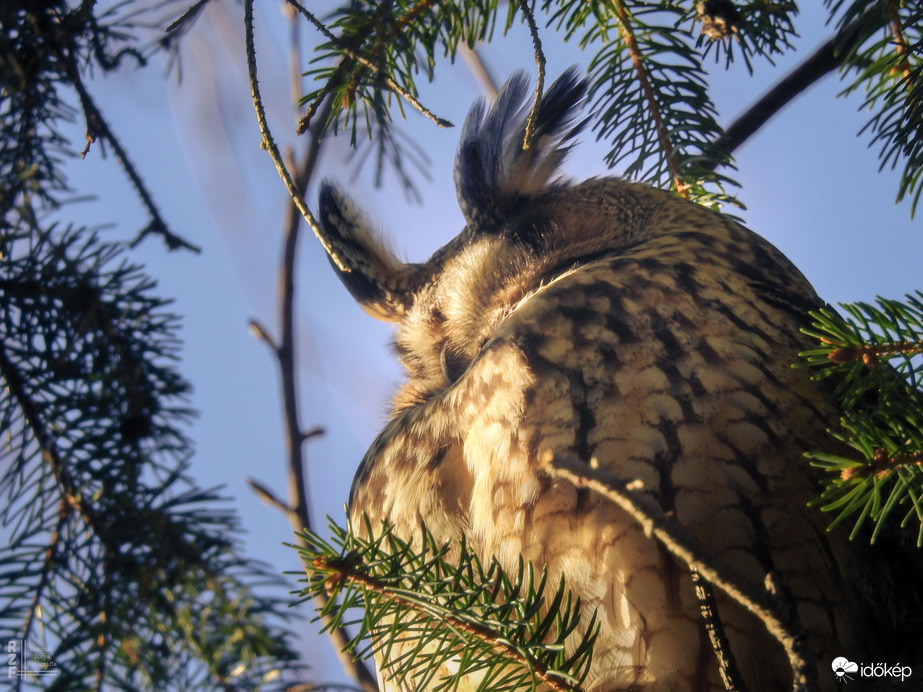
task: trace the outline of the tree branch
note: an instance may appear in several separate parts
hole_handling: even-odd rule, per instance
[[[618,18],[622,36],[626,46],[646,100],[669,171],[678,194],[685,196],[687,192],[687,187],[679,169],[670,135],[663,120],[658,100],[650,80],[649,74],[635,36],[630,23],[630,17],[622,2],[618,1],[613,3],[615,13]]]
[[[347,47],[333,34],[310,12],[295,0],[285,0],[293,7],[303,14],[309,22],[313,25],[330,41],[338,44],[339,50],[350,60],[356,62],[373,72],[381,76],[388,88],[403,98],[413,107],[439,127],[447,128],[454,127],[451,122],[434,114],[406,89],[400,85],[388,74],[372,61]],[[330,80],[327,86],[313,103],[299,123],[297,129],[298,135],[307,130],[315,114],[316,109],[325,96],[329,95],[331,84],[336,80]]]
[[[48,465],[60,492],[60,502],[58,520],[45,555],[44,568],[22,631],[22,638],[27,639],[49,579],[49,570],[57,554],[62,532],[71,511],[76,511],[90,530],[99,535],[96,519],[92,509],[68,471],[58,449],[42,421],[39,409],[27,390],[27,386],[21,374],[4,349],[0,346],[0,375],[8,392],[22,413],[25,423],[31,431],[43,459]]]
[[[556,475],[572,483],[579,488],[589,488],[614,502],[640,524],[647,535],[653,536],[664,545],[670,553],[684,562],[712,585],[718,588],[761,620],[769,632],[784,648],[793,671],[794,691],[816,689],[816,671],[811,653],[807,649],[803,632],[795,610],[786,600],[786,594],[778,588],[772,574],[767,575],[767,584],[772,587],[769,594],[756,588],[747,579],[719,561],[704,548],[695,537],[677,522],[667,517],[657,503],[633,490],[630,483],[602,470],[590,467],[587,463],[570,455],[565,456],[548,453],[542,463]]]
[[[463,41],[459,45],[459,52],[484,93],[491,99],[495,99],[499,91],[497,83],[479,54],[476,48],[469,48]]]
[[[297,205],[293,202],[288,207],[283,255],[280,271],[280,312],[281,334],[279,345],[274,348],[279,369],[283,400],[284,425],[286,432],[288,501],[284,502],[258,481],[248,479],[249,486],[265,501],[284,512],[294,532],[299,535],[311,527],[303,445],[306,440],[323,433],[320,429],[301,431],[297,387],[297,364],[295,358],[295,286],[296,254],[301,218]],[[345,671],[366,692],[378,692],[376,679],[362,662],[354,659],[347,649],[351,638],[343,627],[331,627],[327,633]],[[297,176],[298,189],[303,193],[316,163],[319,146],[319,140],[313,135]],[[316,600],[317,608],[322,611],[327,602],[327,597],[321,593]],[[261,339],[269,345],[274,344],[260,327]],[[314,127],[319,131],[324,121],[319,118]],[[323,617],[324,624],[329,624],[334,620],[330,617]]]
[[[727,128],[724,135],[715,142],[716,146],[730,153],[734,152],[798,95],[824,77],[838,69],[860,40],[860,35],[854,23],[832,36],[791,72],[781,80],[752,105]],[[702,165],[708,170],[712,170],[717,166],[717,162],[709,162]]]
[[[86,89],[78,70],[69,55],[61,57],[65,65],[68,77],[78,94],[86,123],[86,133],[87,145],[83,152],[84,158],[97,137],[102,137],[112,148],[118,160],[151,217],[151,221],[130,244],[130,248],[137,246],[146,235],[153,233],[160,235],[169,249],[173,250],[182,248],[197,253],[202,252],[199,247],[170,231],[145,183],[129,158],[126,150],[114,133]]]
[[[250,69],[251,88],[263,138],[290,193],[291,201],[287,208],[283,255],[279,273],[281,335],[277,346],[259,323],[251,323],[251,327],[264,342],[272,346],[278,363],[283,397],[284,424],[286,429],[288,502],[284,503],[263,486],[251,479],[250,484],[264,500],[283,510],[296,534],[311,530],[307,483],[305,475],[304,442],[322,433],[321,429],[301,430],[298,400],[295,334],[295,281],[297,246],[302,217],[316,225],[305,204],[304,197],[319,156],[321,139],[331,106],[329,97],[321,107],[320,116],[312,126],[300,167],[291,159],[287,168],[269,134],[258,93],[252,26],[252,0],[245,0],[248,65]],[[376,679],[362,661],[355,660],[347,648],[352,639],[342,626],[328,628],[327,633],[345,671],[365,692],[378,692]],[[319,594],[315,601],[321,611],[330,599],[324,594]],[[331,616],[321,618],[328,627],[334,622]],[[287,173],[288,167],[297,171],[294,179]],[[301,546],[308,547],[300,538]]]
[[[330,560],[320,563],[319,568],[334,572],[334,579],[359,585],[368,591],[376,594],[386,601],[400,605],[410,611],[424,615],[434,615],[449,629],[485,643],[494,651],[524,667],[529,668],[542,683],[554,692],[581,692],[581,688],[575,686],[563,680],[546,665],[527,656],[522,647],[504,638],[498,637],[497,632],[490,627],[456,615],[452,610],[422,599],[410,597],[406,589],[397,589],[393,586],[368,573],[360,567],[347,561],[334,561]]]
[[[258,81],[253,26],[253,0],[244,0],[245,39],[248,71],[251,95],[262,139],[262,145],[268,152],[293,202],[304,219],[324,248],[326,253],[340,271],[349,271],[336,249],[327,241],[318,222],[305,203],[303,196],[285,165],[281,154],[270,132],[260,93]]]

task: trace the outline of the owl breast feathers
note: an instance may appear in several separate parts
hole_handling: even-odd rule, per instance
[[[833,689],[832,658],[876,661],[897,655],[893,571],[882,563],[870,574],[870,551],[824,529],[826,520],[806,504],[818,494],[817,479],[801,454],[831,448],[826,430],[835,420],[821,389],[791,364],[810,343],[799,332],[809,310],[823,305],[801,273],[771,244],[726,217],[649,186],[606,177],[573,184],[553,180],[558,167],[583,125],[576,120],[587,86],[570,70],[547,91],[534,123],[533,147],[522,149],[530,102],[526,77],[514,76],[491,107],[475,105],[464,126],[454,175],[466,227],[422,265],[400,262],[343,193],[327,184],[320,193],[320,214],[325,235],[345,266],[338,272],[344,284],[369,314],[397,324],[395,350],[407,372],[388,423],[363,458],[351,491],[350,514],[390,523],[398,535],[417,537],[423,524],[441,542],[464,536],[484,560],[494,556],[513,573],[520,556],[565,578],[588,612],[596,608],[601,628],[585,690],[723,690],[687,568],[606,498],[555,478],[541,462],[549,454],[568,455],[632,481],[719,560],[759,586],[773,572],[790,594],[818,665],[821,688]],[[742,677],[752,692],[791,689],[792,675],[786,654],[755,616],[718,594],[719,615]],[[388,681],[387,661],[378,661],[384,689],[418,689],[412,679]]]

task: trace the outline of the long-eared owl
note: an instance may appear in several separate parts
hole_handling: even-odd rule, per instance
[[[687,568],[611,501],[555,477],[541,462],[548,454],[568,455],[631,481],[717,558],[757,585],[772,572],[789,593],[820,669],[821,688],[833,688],[832,658],[872,659],[894,630],[888,570],[869,576],[867,552],[836,533],[825,533],[825,519],[807,503],[818,495],[817,479],[801,454],[831,445],[825,430],[834,422],[822,389],[792,364],[809,344],[798,329],[821,302],[802,274],[770,243],[727,217],[647,185],[607,177],[571,184],[557,179],[559,165],[582,127],[578,120],[587,85],[571,70],[549,87],[534,118],[532,147],[522,147],[531,101],[524,75],[513,76],[492,105],[476,104],[463,126],[454,179],[466,226],[424,264],[401,262],[343,192],[327,184],[319,195],[323,231],[345,265],[338,272],[342,282],[370,315],[396,324],[395,349],[408,378],[395,397],[391,418],[362,460],[351,491],[350,508],[355,527],[362,513],[410,539],[424,525],[440,542],[465,537],[484,560],[494,556],[513,573],[521,556],[560,575],[601,625],[586,690],[698,691],[723,689]],[[718,593],[720,619],[742,678],[752,692],[791,689],[792,675],[787,656],[756,617]],[[388,681],[386,664],[380,674],[385,689],[418,689],[412,679]]]

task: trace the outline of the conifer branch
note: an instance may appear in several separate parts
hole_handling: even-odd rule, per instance
[[[304,7],[295,0],[285,1],[301,13],[330,41],[338,45],[340,52],[350,60],[355,62],[381,76],[389,89],[403,98],[414,108],[438,127],[449,128],[454,126],[451,122],[436,115],[427,108],[412,94],[398,83],[386,72],[373,62],[359,53],[346,46]],[[296,129],[297,134],[303,134],[309,127],[319,105],[331,90],[326,87],[314,100],[306,113],[299,122]],[[335,84],[335,80],[330,80],[328,86]]]
[[[923,382],[923,367],[918,358],[923,351],[923,292],[917,291],[912,295],[908,295],[905,302],[879,298],[876,305],[860,302],[839,305],[849,319],[842,317],[831,309],[823,309],[809,313],[813,319],[812,326],[801,331],[819,341],[818,347],[799,354],[804,365],[816,368],[815,379],[834,377],[838,379],[837,395],[845,410],[853,409],[867,391],[879,390],[885,395],[906,386],[917,389]],[[889,367],[877,367],[881,363],[887,363]]]
[[[283,666],[294,657],[281,631],[262,622],[261,614],[279,615],[273,598],[253,599],[241,576],[265,580],[267,574],[238,556],[234,549],[234,517],[213,507],[218,497],[185,481],[189,445],[176,424],[189,414],[173,402],[188,390],[185,381],[165,363],[175,355],[175,317],[160,310],[165,302],[148,294],[152,283],[139,268],[121,260],[115,244],[100,245],[94,235],[73,229],[57,234],[31,227],[6,247],[0,264],[3,324],[18,324],[6,333],[0,348],[0,372],[7,467],[0,480],[6,503],[0,507],[0,521],[9,537],[0,557],[8,567],[0,586],[0,621],[28,638],[40,623],[51,639],[63,643],[54,661],[77,687],[90,689],[132,678],[137,689],[160,689],[167,672],[221,665],[220,656],[239,656],[241,681],[248,685],[275,666]],[[168,652],[152,647],[138,651],[137,637],[174,642]],[[189,613],[208,600],[194,632],[186,627]],[[202,638],[226,641],[223,652],[201,650]],[[157,597],[169,592],[169,602]]]
[[[613,4],[619,23],[621,33],[645,97],[658,139],[661,148],[672,180],[678,194],[685,196],[687,192],[685,180],[680,172],[670,135],[662,117],[658,96],[653,87],[644,61],[644,57],[639,47],[632,28],[631,20],[624,3],[620,0],[615,0]]]
[[[436,617],[448,627],[467,638],[479,640],[496,653],[523,667],[532,668],[537,679],[546,684],[555,692],[576,692],[577,688],[563,682],[550,672],[546,666],[529,660],[519,647],[498,637],[496,630],[486,625],[463,618],[457,610],[450,608],[439,608],[427,600],[415,597],[413,591],[402,591],[386,581],[369,574],[356,565],[355,560],[327,559],[316,559],[314,565],[318,570],[331,572],[329,579],[337,583],[338,587],[355,585],[386,600],[401,609],[402,617]]]
[[[844,470],[841,474],[841,480],[850,480],[854,478],[861,478],[873,475],[878,479],[884,479],[902,467],[919,466],[923,465],[923,449],[906,454],[892,455],[883,448],[876,448],[872,456],[871,461],[867,466],[853,467]]]
[[[0,159],[0,321],[4,326],[0,348],[0,427],[5,434],[0,474],[3,579],[0,583],[0,621],[4,630],[48,647],[60,677],[44,681],[61,689],[162,689],[170,685],[255,689],[274,676],[279,684],[298,667],[284,626],[286,599],[267,593],[276,576],[238,553],[237,516],[214,491],[199,488],[189,478],[192,447],[184,433],[192,412],[184,405],[190,387],[173,366],[178,359],[178,317],[163,310],[166,301],[152,294],[153,279],[125,257],[123,243],[100,243],[98,235],[75,225],[66,202],[90,195],[99,182],[78,174],[76,190],[66,179],[67,164],[80,156],[68,121],[83,117],[88,142],[114,154],[151,221],[135,240],[157,233],[172,248],[199,249],[168,230],[150,190],[94,97],[86,75],[116,69],[122,56],[145,57],[131,45],[146,31],[142,3],[126,2],[100,9],[92,0],[70,3],[15,0],[4,5],[4,34],[0,54],[4,77]],[[22,670],[15,687],[31,684]]]
[[[861,132],[871,132],[871,145],[879,144],[880,168],[903,166],[898,189],[897,201],[902,200],[908,194],[912,195],[911,210],[912,216],[923,190],[923,144],[919,135],[923,122],[923,88],[919,79],[923,71],[923,14],[917,4],[887,1],[867,6],[863,3],[854,3],[844,8],[839,27],[854,27],[855,41],[850,50],[846,51],[843,63],[846,68],[854,69],[858,74],[842,93],[850,94],[862,86],[865,92],[863,107],[873,113]],[[848,30],[839,28],[841,34]]]
[[[336,68],[326,81],[321,89],[317,91],[315,98],[307,106],[303,115],[296,128],[296,133],[300,135],[309,128],[317,110],[326,99],[332,99],[334,90],[345,81],[348,70],[351,65],[351,61],[340,57]],[[321,33],[337,48],[338,55],[350,56],[342,51],[350,50],[330,32],[322,22],[306,9],[302,11],[299,5],[294,5],[308,20]],[[361,29],[356,32],[351,42],[361,46],[374,31],[377,17],[390,3],[382,3],[375,17],[370,18]]]
[[[313,533],[301,536],[308,547],[300,549],[303,562],[308,565],[308,584],[301,597],[314,599],[321,591],[330,598],[319,616],[329,616],[336,625],[357,625],[361,628],[351,644],[356,650],[367,636],[371,641],[356,654],[363,657],[375,652],[384,662],[388,677],[400,685],[404,680],[418,689],[439,690],[455,689],[458,681],[476,676],[485,690],[510,692],[542,683],[559,692],[576,692],[589,669],[592,647],[598,630],[595,617],[582,624],[579,601],[573,604],[562,580],[551,590],[544,572],[536,579],[531,566],[520,563],[516,576],[506,575],[494,559],[486,570],[465,541],[439,546],[426,530],[411,544],[394,535],[384,524],[376,534],[366,521],[365,538],[331,523],[332,544]]]
[[[847,319],[828,309],[812,312],[812,327],[801,331],[818,339],[818,347],[801,353],[802,364],[815,367],[814,379],[833,378],[837,383],[834,393],[835,402],[843,412],[839,429],[831,433],[852,453],[834,454],[809,451],[807,455],[813,465],[829,474],[826,487],[817,502],[823,511],[836,513],[830,528],[854,517],[851,535],[855,537],[867,520],[874,522],[870,540],[875,541],[893,513],[898,512],[900,526],[918,525],[917,544],[923,546],[923,374],[923,292],[918,291],[901,302],[879,297],[875,305],[864,303],[840,304]]]
[[[842,364],[854,361],[861,361],[866,366],[872,368],[877,366],[881,360],[900,355],[910,357],[923,353],[923,342],[916,341],[892,342],[873,344],[864,344],[857,346],[851,346],[844,344],[839,344],[824,336],[820,342],[833,347],[827,357],[830,362],[836,364]]]
[[[28,393],[25,381],[0,343],[0,375],[10,395],[22,412],[25,421],[31,430],[44,462],[48,464],[54,478],[60,489],[62,507],[61,514],[65,514],[72,510],[76,510],[88,525],[92,525],[92,510],[68,471],[59,451],[41,418],[38,407]]]
[[[882,159],[895,165],[900,155],[908,159],[898,197],[914,192],[914,205],[921,191],[920,146],[913,135],[919,129],[918,44],[919,28],[911,10],[897,3],[888,3],[886,12],[863,11],[859,3],[844,10],[838,2],[833,10],[843,15],[836,33],[801,65],[724,130],[717,124],[701,62],[713,45],[731,64],[736,45],[750,69],[752,55],[771,56],[793,47],[788,37],[795,35],[791,4],[721,8],[704,5],[691,12],[680,3],[667,3],[655,13],[647,3],[621,0],[607,8],[612,18],[593,13],[584,3],[541,3],[541,9],[566,28],[565,41],[583,24],[591,25],[584,42],[601,41],[603,48],[589,66],[597,74],[590,92],[596,95],[597,126],[601,137],[613,135],[608,165],[632,157],[626,175],[638,174],[656,184],[673,186],[683,195],[708,205],[740,203],[723,189],[737,183],[715,170],[730,166],[730,155],[800,92],[840,66],[863,72],[856,82],[869,84],[869,106],[880,100],[884,108],[868,123],[883,146]],[[361,3],[341,10],[343,31],[337,37],[322,21],[292,0],[312,25],[328,39],[318,52],[336,65],[313,70],[323,86],[313,92],[300,128],[305,128],[324,99],[337,94],[331,123],[336,127],[342,118],[353,127],[353,145],[360,117],[355,104],[363,102],[370,137],[377,142],[376,159],[379,170],[385,157],[395,166],[410,192],[414,185],[401,168],[404,145],[389,134],[390,103],[381,97],[382,90],[393,93],[441,126],[449,123],[424,107],[415,96],[414,75],[421,70],[431,79],[439,40],[450,54],[489,33],[497,10],[491,5],[474,9],[465,4],[420,0],[396,11],[394,3]],[[883,42],[864,48],[877,29],[886,29],[888,49],[893,53],[890,81],[901,80],[891,89],[881,81]],[[703,50],[685,24],[701,20],[709,38]],[[522,7],[534,40],[539,35],[531,3],[512,3],[511,7]],[[616,29],[624,46],[615,49],[606,47],[611,29]],[[394,48],[398,38],[407,51]],[[413,55],[417,50],[426,58],[423,62]],[[633,130],[631,137],[619,133]]]
[[[344,74],[350,66],[350,61],[357,63],[380,76],[389,89],[404,99],[415,109],[439,127],[448,128],[454,126],[451,122],[436,115],[422,104],[411,92],[399,84],[384,70],[371,59],[352,49],[327,29],[328,28],[296,0],[285,0],[292,6],[305,16],[311,24],[336,46],[339,52],[348,59],[342,61],[336,73]],[[296,131],[299,135],[308,129],[316,111],[322,101],[341,82],[335,77],[330,79],[308,107],[305,114],[299,122]],[[433,3],[428,0],[420,3],[399,22],[395,26],[405,26],[411,17],[430,8]],[[369,22],[367,36],[371,33],[375,23]]]

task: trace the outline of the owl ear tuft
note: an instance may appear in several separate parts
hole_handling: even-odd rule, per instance
[[[342,269],[331,258],[331,262],[344,285],[364,310],[377,319],[391,322],[400,320],[412,303],[414,293],[419,283],[420,265],[402,263],[389,248],[383,235],[377,231],[350,198],[332,184],[325,182],[321,186],[319,197],[319,213],[323,234],[342,264]]]
[[[532,104],[527,75],[518,71],[504,86],[495,102],[485,114],[485,103],[481,100],[471,109],[463,127],[455,168],[455,179],[459,204],[469,226],[481,230],[495,228],[502,224],[507,209],[524,196],[538,193],[546,187],[573,145],[573,140],[586,124],[586,120],[574,122],[583,104],[587,89],[587,80],[580,79],[578,70],[572,67],[556,80],[544,95],[534,123],[532,147],[523,149],[526,127]]]

